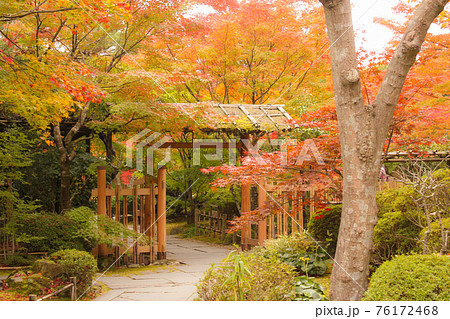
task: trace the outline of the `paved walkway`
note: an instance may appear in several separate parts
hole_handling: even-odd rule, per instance
[[[143,272],[139,275],[109,276],[104,276],[98,280],[108,286],[111,290],[103,294],[94,300],[99,301],[180,301],[193,300],[197,297],[195,285],[212,263],[217,263],[227,256],[231,248],[210,245],[201,242],[177,238],[176,236],[167,236],[167,258],[176,260],[180,262],[179,264],[152,272],[152,271]]]

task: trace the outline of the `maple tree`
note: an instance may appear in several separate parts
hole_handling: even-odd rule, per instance
[[[448,131],[449,107],[449,99],[446,95],[450,81],[449,66],[450,57],[447,48],[449,44],[450,35],[447,31],[436,34],[427,34],[416,62],[410,70],[403,86],[389,131],[389,138],[385,146],[385,151],[400,149],[412,150],[445,148],[449,141]],[[366,103],[373,103],[374,99],[386,73],[386,68],[405,29],[405,24],[397,21],[402,15],[406,19],[411,17],[417,5],[417,1],[408,2],[400,1],[393,9],[397,20],[378,18],[374,20],[393,31],[394,36],[381,56],[364,53],[358,55],[365,66],[361,68],[361,76]],[[445,12],[436,21],[436,25],[444,31],[449,29],[449,25],[445,21],[449,19]]]
[[[70,167],[80,142],[91,139],[91,136],[80,136],[80,130],[95,114],[104,119],[111,113],[106,97],[113,101],[115,93],[127,86],[123,83],[109,84],[120,77],[127,78],[125,71],[126,66],[119,68],[120,63],[126,55],[136,52],[142,42],[150,36],[156,34],[177,15],[182,1],[172,1],[168,3],[160,1],[147,1],[143,3],[139,1],[80,1],[76,3],[64,0],[47,1],[16,1],[0,15],[2,47],[0,51],[0,72],[5,75],[2,79],[3,88],[0,94],[1,105],[13,113],[21,116],[37,127],[44,128],[51,124],[53,128],[53,137],[60,154],[61,170],[61,210],[70,209]],[[112,135],[110,131],[100,131],[99,137],[105,141],[108,156],[111,161],[115,152],[111,144]],[[68,117],[73,124],[63,132],[61,125]],[[129,121],[137,120],[133,116]]]
[[[274,103],[278,101],[291,101],[293,106],[295,97],[299,96],[302,103],[310,96],[318,97],[322,93],[325,98],[331,98],[323,88],[328,84],[324,81],[323,70],[329,68],[326,56],[319,58],[318,52],[326,45],[325,27],[323,15],[312,1],[297,1],[267,0],[261,1],[248,0],[244,1],[199,1],[212,7],[209,13],[195,13],[191,18],[180,21],[179,30],[183,37],[174,37],[160,44],[160,50],[164,53],[161,62],[171,74],[174,84],[175,96],[188,102],[213,101],[224,103],[233,103],[237,102],[255,104]]]
[[[431,24],[436,17],[442,12],[447,1],[431,0],[424,0],[414,12],[390,61],[383,81],[373,103],[365,105],[356,56],[351,14],[350,0],[333,1],[321,0],[326,16],[329,42],[335,44],[330,47],[332,71],[341,146],[344,177],[343,184],[343,208],[335,260],[338,267],[333,267],[330,297],[335,300],[359,300],[367,287],[369,268],[370,250],[372,246],[373,230],[376,223],[377,211],[375,196],[383,149],[392,118],[407,75],[414,62]]]

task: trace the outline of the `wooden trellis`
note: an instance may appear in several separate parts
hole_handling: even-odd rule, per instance
[[[149,263],[154,260],[155,250],[158,259],[166,259],[166,253],[166,168],[163,167],[158,170],[158,177],[153,177],[147,176],[130,183],[127,188],[120,184],[117,178],[115,188],[111,188],[106,182],[106,167],[98,167],[98,179],[97,188],[92,191],[92,196],[97,197],[97,213],[100,215],[105,215],[123,224],[124,226],[146,235],[150,241],[151,245],[140,245],[136,243],[129,243],[132,245],[133,263],[143,263],[146,255],[149,259]],[[102,257],[112,255],[118,260],[121,255],[126,251],[127,247],[107,247],[103,243],[94,250],[94,254]],[[133,203],[129,206],[129,199]]]
[[[315,214],[317,201],[333,202],[337,200],[327,193],[319,194],[315,185],[305,186],[292,185],[282,186],[260,180],[257,185],[258,191],[258,207],[262,207],[268,202],[272,202],[276,210],[275,214],[270,214],[266,219],[256,224],[244,225],[242,232],[242,245],[243,249],[248,249],[253,246],[262,245],[265,240],[276,238],[282,235],[286,235],[303,232],[305,227],[306,222],[305,217],[309,218]],[[252,210],[251,203],[251,184],[242,184],[241,189],[241,212],[248,212]]]

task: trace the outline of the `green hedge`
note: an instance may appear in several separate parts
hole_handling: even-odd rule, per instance
[[[368,289],[364,296],[363,300],[388,301],[437,301],[450,300],[450,258],[445,256],[429,255],[403,255],[395,257],[391,260],[384,263],[378,268],[371,278]]]

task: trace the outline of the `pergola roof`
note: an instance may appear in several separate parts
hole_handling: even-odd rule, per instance
[[[294,123],[292,117],[289,115],[281,104],[275,105],[264,105],[242,104],[213,104],[212,111],[228,120],[226,121],[211,123],[211,128],[203,130],[205,131],[232,131],[236,129],[250,131],[279,131],[290,130],[299,126]]]

